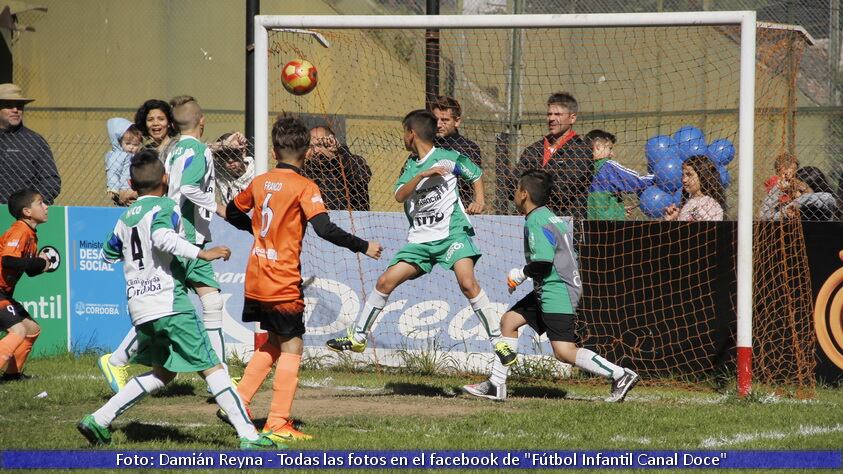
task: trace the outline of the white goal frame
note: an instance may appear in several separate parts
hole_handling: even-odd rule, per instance
[[[352,16],[290,16],[258,15],[254,17],[255,72],[254,78],[255,154],[256,175],[267,171],[269,146],[269,54],[268,34],[270,30],[289,29],[410,29],[557,28],[687,26],[728,25],[740,27],[739,137],[738,243],[737,266],[737,374],[738,396],[747,396],[751,388],[752,327],[752,254],[754,138],[756,40],[756,13],[752,11],[724,11],[720,12],[689,12],[598,14],[522,15]]]

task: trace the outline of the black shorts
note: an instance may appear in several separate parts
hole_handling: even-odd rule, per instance
[[[279,310],[279,302],[266,302],[245,298],[244,302],[242,318],[243,322],[259,322],[262,330],[286,337],[302,337],[305,333],[304,318],[304,314],[303,310],[298,312],[290,313],[285,311]]]
[[[26,319],[32,320],[32,317],[20,303],[13,299],[4,299],[0,301],[0,330],[4,331]]]
[[[517,313],[523,316],[530,327],[539,335],[546,333],[550,341],[571,342],[576,342],[575,323],[576,318],[574,314],[557,313],[544,313],[541,309],[540,303],[536,297],[535,291],[532,291],[520,300],[509,310]]]

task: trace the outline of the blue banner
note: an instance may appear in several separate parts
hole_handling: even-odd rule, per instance
[[[840,469],[843,465],[840,451],[506,451],[500,450],[478,451],[283,451],[241,452],[210,451],[206,452],[165,451],[0,451],[0,469],[68,469],[79,468],[102,469],[127,468],[163,469],[186,468],[339,468],[416,469],[421,468],[448,469],[556,469],[579,468],[626,469],[633,468],[688,469]]]
[[[306,324],[305,347],[322,350],[327,339],[344,335],[347,327],[352,325],[363,304],[365,294],[371,291],[378,277],[388,266],[391,259],[407,242],[407,220],[403,213],[330,211],[331,220],[344,229],[368,240],[377,240],[384,246],[383,257],[379,262],[333,245],[315,235],[309,226],[304,241],[301,265],[306,306]],[[431,273],[405,283],[394,292],[373,328],[371,341],[380,350],[440,350],[458,358],[479,354],[478,362],[483,367],[490,348],[486,333],[459,287],[453,272],[438,266]],[[529,283],[522,285],[515,294],[509,295],[505,278],[512,267],[524,266],[523,233],[523,216],[472,216],[476,234],[473,240],[484,254],[475,267],[476,277],[491,301],[498,318],[516,301],[533,288]],[[224,328],[229,342],[245,344],[251,349],[253,327],[243,326],[239,319],[242,313],[244,271],[253,240],[250,234],[238,230],[219,220],[213,220],[211,227],[214,245],[229,245],[233,251],[229,262],[214,261],[225,302]],[[537,339],[533,331],[526,327],[522,332],[519,350],[520,354],[553,353],[545,338]]]
[[[80,207],[69,207],[68,212],[68,243],[66,260],[69,265],[69,273],[71,332],[70,336],[72,349],[79,351],[94,347],[106,350],[115,349],[131,326],[127,305],[122,263],[108,264],[102,258],[102,243],[126,208]]]

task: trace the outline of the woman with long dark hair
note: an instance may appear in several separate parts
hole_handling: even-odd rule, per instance
[[[697,155],[688,158],[683,164],[683,175],[682,179],[683,187],[682,207],[668,206],[665,215],[665,220],[692,221],[719,221],[723,220],[725,205],[725,195],[719,172],[715,164],[707,157],[703,155]]]

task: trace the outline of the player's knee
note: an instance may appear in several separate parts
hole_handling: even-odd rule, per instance
[[[222,320],[223,300],[219,291],[215,291],[206,294],[200,297],[203,311],[203,320]]]
[[[505,334],[508,333],[517,332],[521,324],[521,317],[516,313],[510,311],[505,313],[501,318],[500,326],[501,332]]]
[[[386,274],[382,274],[378,279],[375,287],[378,292],[385,294],[390,294],[394,290],[396,286],[395,282],[388,278]]]
[[[457,278],[458,283],[462,292],[468,297],[474,297],[480,292],[480,288],[478,283],[476,279],[472,274],[467,276],[462,276]]]

